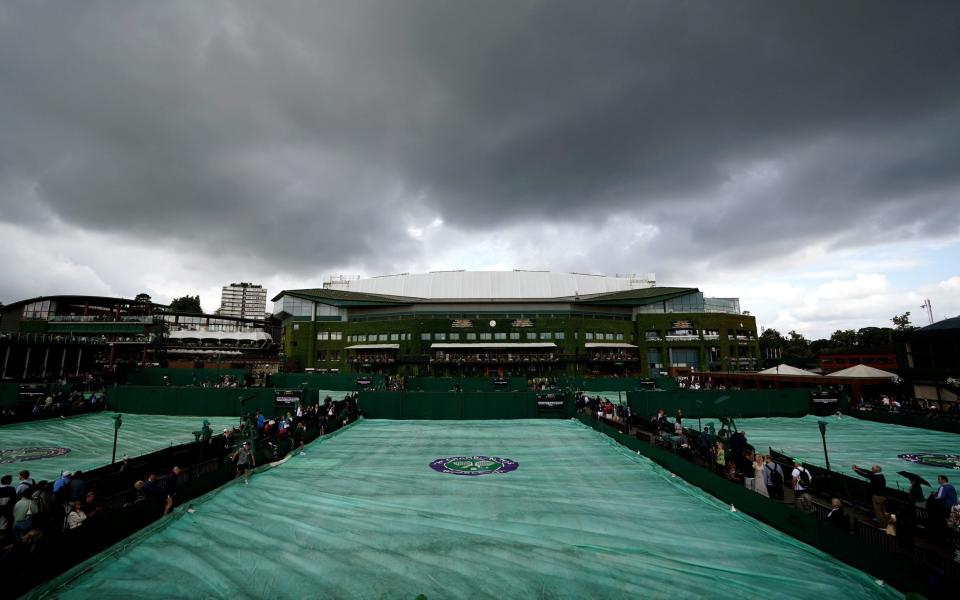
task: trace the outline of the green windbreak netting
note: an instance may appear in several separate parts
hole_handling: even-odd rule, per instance
[[[900,597],[897,592],[866,575],[745,516],[574,420],[480,421],[364,421],[309,446],[306,454],[253,476],[248,486],[237,480],[130,539],[38,591],[41,596],[71,598],[413,598],[422,593],[428,598],[722,598],[817,597],[869,598]],[[466,463],[431,466],[439,458],[482,456],[515,460],[516,470],[473,477],[441,472],[444,468],[470,469]],[[499,463],[474,463],[481,471]]]
[[[901,454],[960,454],[960,435],[863,420],[848,416],[837,417],[833,416],[825,417],[806,416],[801,418],[753,418],[736,420],[737,427],[745,431],[749,443],[764,453],[770,446],[789,455],[820,466],[824,465],[823,445],[818,425],[819,419],[827,422],[827,447],[832,469],[851,474],[851,465],[868,466],[878,463],[883,469],[889,486],[907,489],[910,482],[895,473],[904,470],[919,474],[936,486],[936,476],[943,474],[950,476],[956,471],[909,462],[897,456]],[[702,419],[704,424],[711,420],[719,428],[717,419]],[[685,425],[691,425],[690,420],[684,420]]]
[[[90,470],[110,463],[114,433],[114,412],[103,412],[61,419],[53,419],[8,425],[0,427],[0,474],[14,474],[26,468],[35,480],[55,480],[65,470]],[[117,460],[124,455],[137,456],[194,440],[192,433],[202,427],[203,417],[181,417],[126,414],[122,414],[122,423],[117,442]],[[240,422],[237,417],[209,417],[214,433]]]

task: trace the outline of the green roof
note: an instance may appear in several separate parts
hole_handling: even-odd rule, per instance
[[[698,288],[662,287],[654,287],[608,293],[594,294],[579,297],[578,302],[594,304],[643,305],[655,302],[668,300],[676,297],[698,292]]]
[[[275,302],[285,295],[289,295],[312,301],[340,306],[389,305],[405,305],[423,301],[421,298],[394,296],[318,288],[311,289],[284,290],[271,299]]]

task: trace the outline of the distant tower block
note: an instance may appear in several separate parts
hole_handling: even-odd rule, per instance
[[[245,282],[232,283],[222,288],[221,308],[216,313],[225,316],[259,319],[265,318],[267,290],[263,286]]]

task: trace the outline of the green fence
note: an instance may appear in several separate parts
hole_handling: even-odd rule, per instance
[[[492,377],[465,377],[461,378],[443,377],[410,377],[407,381],[407,389],[412,391],[435,392],[450,392],[456,389],[466,392],[485,392],[504,391],[513,392],[526,391],[528,386],[526,377],[510,377],[506,385],[496,385]]]
[[[358,405],[366,417],[380,419],[413,419],[446,420],[545,418],[568,418],[574,415],[575,407],[572,397],[564,397],[562,410],[538,410],[537,394],[530,392],[466,392],[458,393],[436,392],[397,392],[371,391],[359,393]]]
[[[0,385],[0,406],[5,407],[15,407],[18,403],[20,384],[16,383],[4,383]]]
[[[274,412],[274,390],[270,388],[209,388],[150,386],[118,386],[107,389],[106,399],[109,407],[114,411],[141,414],[192,416],[239,416],[260,409],[266,416],[272,416]]]
[[[594,377],[590,378],[574,377],[557,377],[557,383],[561,386],[588,392],[605,391],[636,391],[641,389],[641,381],[648,381],[632,377]],[[659,376],[654,379],[657,387],[664,390],[674,390],[678,388],[676,380],[672,378]]]
[[[168,381],[171,386],[199,386],[205,383],[214,384],[224,375],[230,375],[239,380],[243,380],[249,371],[244,369],[223,368],[219,369],[213,368],[191,369],[161,368],[149,368],[145,369],[136,369],[128,372],[125,379],[129,385],[146,386],[164,386]],[[165,382],[164,377],[168,378]]]
[[[384,387],[384,375],[338,374],[298,373],[280,373],[270,376],[270,385],[279,389],[301,389],[339,391],[354,391],[360,389],[357,383],[357,379],[369,379],[373,387]]]
[[[730,417],[798,417],[808,414],[810,405],[809,390],[797,389],[785,390],[685,390],[628,392],[627,397],[634,415],[641,417],[653,416],[662,407],[668,416],[672,416],[681,408],[686,418],[732,416]]]

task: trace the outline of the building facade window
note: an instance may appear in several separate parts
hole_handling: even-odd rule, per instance
[[[477,339],[477,334],[475,333],[466,333],[464,338],[468,341],[476,341]]]
[[[563,332],[556,332],[552,335],[554,335],[554,339],[558,340],[562,340],[565,339],[565,333]]]
[[[321,331],[323,332],[318,332],[317,335],[316,339],[319,341],[325,341],[329,339],[330,337],[330,333],[325,331]]]
[[[490,334],[492,333],[480,333],[478,338],[482,341],[487,341],[491,340],[492,335]]]
[[[520,340],[521,337],[519,332],[510,332],[509,336],[511,340]]]
[[[507,333],[505,332],[498,332],[494,333],[494,339],[497,340],[506,340],[507,338]]]
[[[431,337],[431,333],[421,333],[420,337],[421,341],[430,341]]]

